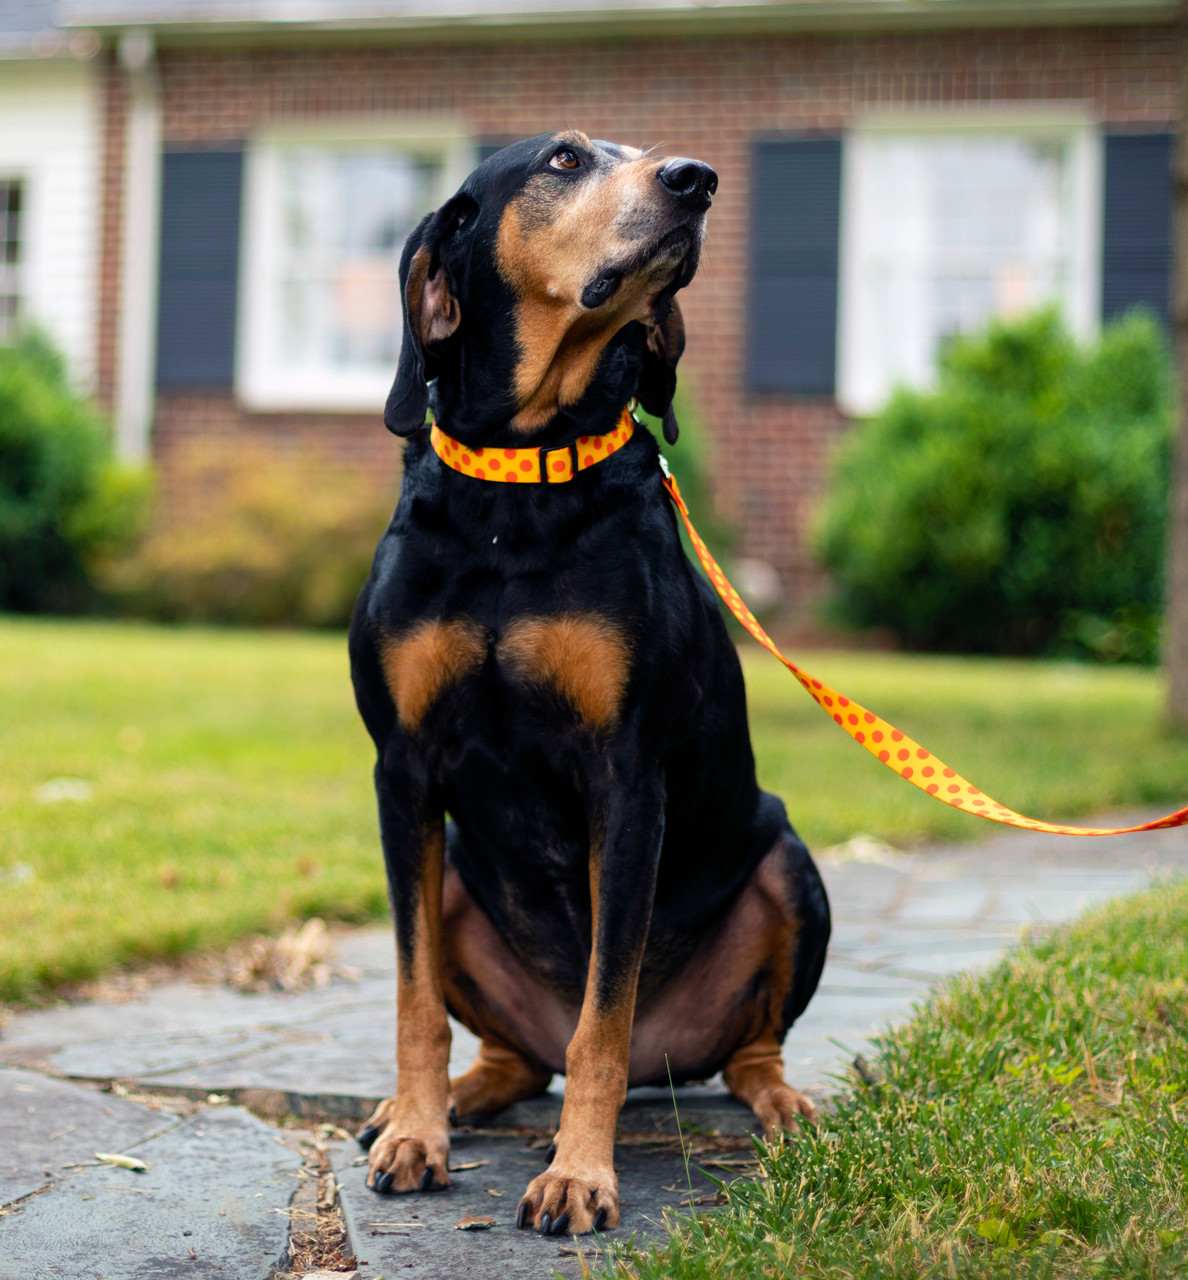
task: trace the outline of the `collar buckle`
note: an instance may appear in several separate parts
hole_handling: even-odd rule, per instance
[[[537,451],[541,479],[548,483],[560,483],[575,479],[578,474],[578,454],[576,442],[570,442],[569,444],[550,447],[542,446]],[[569,474],[562,479],[553,480],[548,473],[548,460],[551,455],[557,455],[567,453],[569,460]]]

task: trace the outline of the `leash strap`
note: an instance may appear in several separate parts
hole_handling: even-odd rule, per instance
[[[1188,823],[1188,806],[1152,822],[1122,828],[1090,828],[1049,823],[1022,815],[988,797],[918,743],[864,707],[824,684],[782,654],[732,587],[691,522],[689,512],[665,459],[660,457],[664,486],[682,519],[698,557],[720,598],[747,631],[788,669],[823,710],[859,744],[917,788],[955,808],[989,820],[1031,830],[1073,836],[1102,836],[1178,827]]]

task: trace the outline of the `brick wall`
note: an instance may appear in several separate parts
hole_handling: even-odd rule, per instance
[[[713,164],[721,176],[699,279],[681,298],[690,337],[684,364],[715,442],[717,499],[724,513],[742,522],[746,552],[776,564],[795,607],[811,595],[817,581],[804,539],[843,420],[831,401],[748,396],[741,382],[745,336],[749,145],[756,133],[843,128],[866,109],[970,103],[1081,101],[1106,124],[1162,127],[1177,118],[1179,97],[1174,30],[1168,26],[859,36],[397,47],[373,38],[367,47],[161,51],[165,144],[239,140],[266,122],[358,114],[442,112],[464,117],[477,136],[527,135],[570,125],[597,136],[699,157]],[[373,474],[391,467],[399,448],[374,415],[246,415],[226,397],[168,396],[159,404],[155,448],[164,459],[187,434],[219,432],[318,433]],[[119,213],[110,194],[122,128],[123,100],[116,72],[111,73],[108,199],[105,203],[104,314],[100,355],[102,388],[111,387],[113,287]]]

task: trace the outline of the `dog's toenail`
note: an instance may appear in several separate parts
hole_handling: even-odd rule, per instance
[[[433,1172],[431,1168],[427,1167],[424,1171],[420,1181],[420,1190],[425,1191],[429,1190],[433,1182]]]
[[[552,1234],[557,1235],[561,1235],[565,1234],[569,1225],[570,1216],[567,1211],[560,1215],[552,1227]]]
[[[599,1209],[594,1220],[594,1231],[600,1231],[604,1228],[608,1215],[608,1210],[604,1207]]]
[[[395,1181],[395,1174],[392,1172],[387,1172],[380,1177],[375,1183],[375,1190],[382,1194],[387,1193]]]
[[[522,1229],[527,1221],[528,1211],[527,1204],[522,1202],[519,1206],[515,1220],[515,1224],[518,1229]]]
[[[540,1235],[545,1236],[550,1234],[552,1223],[552,1219],[550,1214],[546,1212],[542,1216],[540,1228]]]
[[[357,1136],[357,1141],[362,1149],[367,1150],[373,1145],[381,1130],[380,1126],[374,1125],[369,1125],[359,1132]]]

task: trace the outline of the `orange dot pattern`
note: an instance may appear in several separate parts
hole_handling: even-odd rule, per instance
[[[572,446],[542,452],[539,448],[468,448],[442,431],[435,422],[431,429],[430,442],[440,459],[454,470],[473,478],[492,481],[535,483],[564,483],[574,478],[573,458],[576,453],[578,471],[584,470],[611,456],[631,439],[635,424],[630,409],[626,407],[613,431],[597,436],[582,436]]]
[[[783,655],[730,584],[695,529],[675,479],[665,471],[663,483],[678,510],[698,556],[711,581],[732,614],[762,646],[778,659],[795,677],[822,709],[859,744],[917,788],[953,807],[989,820],[1036,831],[1075,836],[1101,836],[1177,827],[1188,824],[1188,806],[1146,824],[1119,828],[1090,828],[1050,823],[1025,816],[990,798],[914,740],[872,712],[828,686]]]

